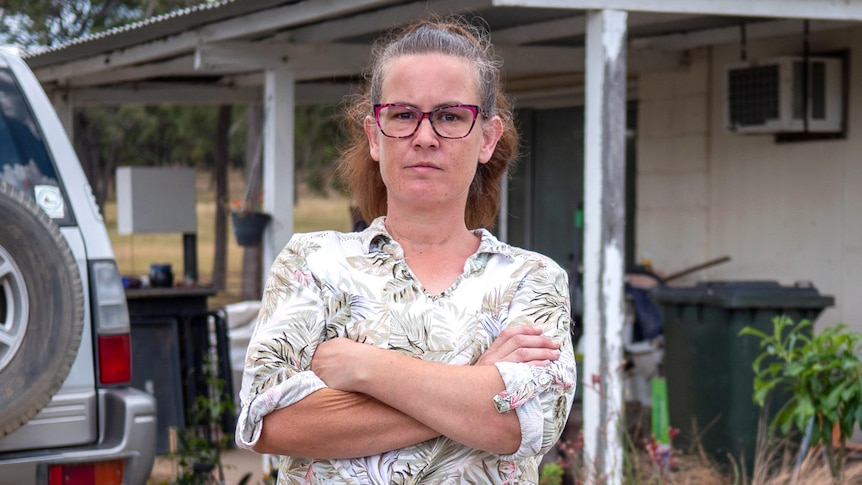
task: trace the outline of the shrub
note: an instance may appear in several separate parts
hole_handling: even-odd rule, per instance
[[[849,332],[844,324],[826,328],[815,336],[811,336],[809,319],[794,324],[788,316],[778,316],[773,319],[773,333],[769,334],[750,327],[744,328],[739,334],[760,337],[760,347],[764,351],[752,362],[755,375],[753,400],[762,407],[769,395],[776,391],[790,391],[791,397],[778,412],[772,422],[772,427],[778,427],[785,436],[795,429],[802,433],[810,433],[811,443],[823,446],[833,480],[836,484],[841,483],[841,473],[846,455],[846,443],[856,424],[862,422],[862,334]]]

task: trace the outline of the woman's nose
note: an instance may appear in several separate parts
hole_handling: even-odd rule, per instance
[[[438,136],[432,125],[430,117],[425,116],[420,122],[414,137],[415,142],[422,145],[431,144],[435,145],[439,143]]]

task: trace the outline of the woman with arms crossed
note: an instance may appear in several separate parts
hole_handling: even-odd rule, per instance
[[[559,439],[573,401],[575,378],[566,273],[549,258],[501,243],[483,227],[492,226],[499,207],[501,178],[517,153],[517,135],[500,82],[498,64],[483,33],[461,21],[435,20],[411,25],[375,48],[368,89],[347,114],[353,130],[352,144],[343,154],[340,170],[370,227],[359,233],[324,232],[295,235],[279,255],[270,272],[255,333],[248,348],[241,393],[242,406],[235,440],[242,447],[279,455],[279,483],[478,483],[537,483],[539,460]]]

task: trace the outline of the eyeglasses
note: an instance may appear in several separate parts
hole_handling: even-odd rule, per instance
[[[413,136],[417,131],[423,119],[428,118],[434,132],[440,137],[450,139],[457,139],[467,137],[471,132],[477,117],[483,111],[479,106],[463,104],[439,107],[429,112],[423,112],[416,107],[391,103],[389,104],[378,104],[373,106],[376,123],[385,136],[393,138],[405,138]]]

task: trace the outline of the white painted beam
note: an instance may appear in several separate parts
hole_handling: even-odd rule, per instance
[[[602,10],[588,12],[584,134],[585,155],[584,192],[584,367],[580,381],[585,383],[583,394],[584,460],[587,483],[622,484],[624,466],[622,440],[624,412],[623,389],[623,357],[625,220],[626,38],[626,12]]]
[[[680,13],[690,14],[756,17],[862,21],[862,2],[855,0],[493,0],[494,6],[553,8],[584,10],[612,9],[634,12]]]
[[[114,84],[131,81],[146,80],[158,77],[191,75],[195,73],[194,64],[194,56],[187,55],[164,61],[115,69],[105,70],[90,74],[66,78],[65,85],[72,87],[84,87]],[[44,83],[49,81],[39,79]]]
[[[131,87],[109,87],[77,89],[70,91],[75,94],[75,106],[118,106],[126,104],[156,105],[163,104],[188,105],[237,104],[259,103],[261,99],[262,87],[234,87],[210,85],[174,84],[164,83],[145,83]]]
[[[583,72],[584,49],[577,47],[524,46],[497,44],[497,51],[503,59],[503,70],[506,75],[521,75],[525,74],[538,75],[548,73],[571,72]]]
[[[492,36],[495,44],[526,44],[552,40],[567,37],[584,35],[586,31],[585,17],[582,12],[573,12],[573,15],[553,20],[522,25],[493,31]],[[629,18],[629,28],[641,25],[658,24],[672,21],[676,22],[694,17],[693,15],[683,14],[661,14],[646,12]]]
[[[741,38],[740,26],[709,29],[683,34],[677,34],[654,36],[645,38],[633,39],[630,43],[630,48],[640,48],[660,50],[679,50],[690,49],[703,46],[733,43],[739,43]],[[748,41],[794,35],[802,35],[804,31],[803,20],[797,19],[750,23],[746,24],[745,36]],[[858,22],[840,21],[816,21],[809,21],[809,32],[813,33],[843,28],[858,25]]]
[[[497,48],[503,59],[503,71],[508,76],[539,76],[544,74],[565,73],[577,73],[584,72],[585,49],[578,47],[521,46],[511,45],[498,45]],[[656,50],[652,49],[642,49],[631,53],[629,70],[633,72],[658,71],[671,71],[683,68],[686,64],[686,58],[682,53]]]
[[[60,88],[50,85],[45,87],[46,91],[52,94],[52,99],[55,94],[73,95],[75,106],[117,106],[126,104],[158,105],[163,104],[192,105],[235,104],[260,103],[263,90],[263,84],[236,86],[199,85],[160,83],[145,83],[130,87],[111,87],[72,89]],[[359,86],[347,83],[304,83],[295,85],[295,105],[337,104],[341,102],[344,96],[358,91]]]
[[[202,71],[246,71],[272,69],[286,67],[297,73],[303,73],[304,77],[311,78],[311,72],[323,72],[329,77],[359,74],[367,63],[372,48],[366,44],[323,44],[305,45],[281,43],[244,42],[206,43],[198,47],[195,54],[195,68]]]

